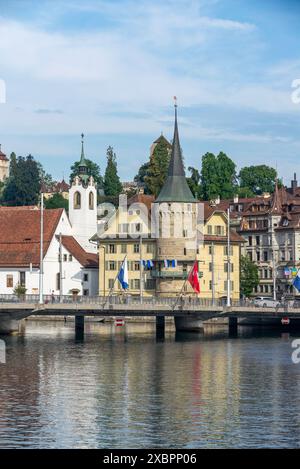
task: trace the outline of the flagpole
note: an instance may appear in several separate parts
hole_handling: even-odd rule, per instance
[[[227,307],[231,306],[231,280],[230,272],[231,268],[230,255],[230,210],[228,207],[227,212],[227,261]]]
[[[179,294],[179,296],[178,296],[173,308],[172,311],[174,311],[176,306],[177,306],[178,301],[181,297],[183,291],[188,280],[188,278],[193,268],[194,268],[195,262],[197,262],[197,260],[195,260],[192,266],[189,271],[187,276],[185,280],[182,288]]]
[[[111,296],[112,293],[114,289],[115,284],[119,274],[120,270],[121,269],[119,269],[114,280],[113,285],[110,290],[103,305],[104,308],[108,300]],[[122,262],[121,266],[121,268],[124,263],[125,259],[127,258],[127,254],[126,254]]]
[[[139,245],[140,253],[140,302],[142,305],[143,301],[143,272],[142,255],[142,233],[140,236],[140,247]]]
[[[39,282],[39,303],[43,305],[43,273],[44,275],[43,269],[44,271],[43,264],[43,240],[44,236],[43,229],[44,221],[43,223],[44,215],[44,207],[43,192],[41,192],[40,211],[40,261]]]

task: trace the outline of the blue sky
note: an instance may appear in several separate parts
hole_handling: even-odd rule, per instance
[[[300,172],[298,165],[300,153],[300,105],[291,102],[292,81],[300,77],[300,2],[279,0],[218,0],[176,1],[80,0],[0,0],[0,78],[6,82],[6,104],[0,104],[0,141],[3,151],[25,155],[31,152],[55,178],[68,177],[70,165],[80,157],[80,133],[86,134],[86,155],[96,161],[104,172],[106,148],[111,144],[117,153],[119,172],[122,180],[132,180],[142,162],[147,160],[151,143],[162,133],[171,140],[173,128],[173,95],[178,96],[180,135],[186,166],[200,167],[202,155],[208,151],[214,152],[225,151],[240,167],[253,164],[267,164],[276,166],[285,183],[289,183],[294,171]]]

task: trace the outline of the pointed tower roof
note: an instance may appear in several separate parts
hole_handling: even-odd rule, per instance
[[[179,137],[177,119],[177,104],[175,98],[175,118],[174,133],[171,157],[168,170],[167,178],[155,202],[194,202],[196,201],[188,185],[186,180],[180,144]]]
[[[273,196],[272,205],[270,211],[270,213],[275,214],[281,214],[282,208],[282,206],[280,198],[277,179],[276,178],[275,184],[275,188]]]
[[[88,170],[87,164],[85,159],[84,146],[84,135],[82,132],[81,137],[82,138],[81,145],[81,158],[79,164],[79,175],[82,180],[86,183],[88,180],[89,179]]]
[[[79,165],[79,167],[85,167],[87,166],[85,158],[84,149],[84,135],[82,132],[81,136],[82,138],[81,145],[82,143],[81,150],[81,157]]]

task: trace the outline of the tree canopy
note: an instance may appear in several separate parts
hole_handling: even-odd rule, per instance
[[[114,197],[119,195],[122,191],[122,185],[119,178],[117,170],[117,166],[116,155],[113,150],[113,147],[109,146],[107,150],[107,164],[104,177],[104,192],[106,196],[112,196]]]
[[[10,206],[34,205],[38,203],[40,190],[40,173],[38,165],[32,155],[25,157],[20,156],[16,157],[15,153],[12,153],[10,159],[10,174],[6,185],[3,192],[3,203]]]
[[[259,284],[259,280],[258,267],[254,262],[250,260],[248,256],[240,256],[240,293],[248,298],[252,293],[254,288]]]
[[[146,186],[149,192],[157,197],[160,192],[166,179],[170,160],[169,142],[160,139],[156,145],[150,158],[149,166],[147,170],[147,174],[145,176],[145,180]]]
[[[259,165],[253,166],[245,167],[241,169],[239,174],[240,192],[244,191],[248,191],[249,194],[252,193],[251,195],[260,195],[265,192],[273,192],[274,190],[277,173],[275,169],[266,165]]]
[[[237,190],[237,186],[236,165],[224,152],[220,152],[216,157],[213,153],[206,153],[202,158],[201,180],[202,190],[202,196],[204,200],[210,200],[215,199],[218,195],[221,198],[226,199],[234,196]]]
[[[196,198],[198,199],[202,197],[202,192],[201,177],[199,172],[196,168],[192,167],[187,168],[191,174],[191,176],[187,178],[187,181],[191,191]]]
[[[64,208],[67,212],[68,210],[68,200],[63,197],[62,194],[58,193],[55,193],[54,195],[50,197],[45,199],[44,204],[46,209]]]

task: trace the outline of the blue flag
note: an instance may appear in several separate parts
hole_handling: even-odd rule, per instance
[[[299,292],[300,290],[300,269],[299,269],[293,283],[293,285]]]
[[[127,259],[125,259],[122,264],[119,272],[118,277],[117,277],[123,289],[127,289],[129,288],[128,273],[128,266]]]

